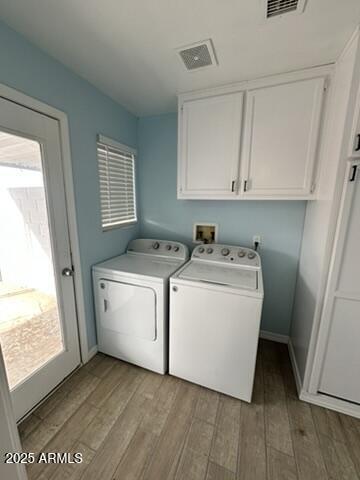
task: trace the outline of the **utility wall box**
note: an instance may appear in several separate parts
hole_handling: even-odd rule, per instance
[[[193,242],[198,244],[202,243],[206,244],[213,243],[218,243],[218,224],[210,223],[203,223],[195,223],[193,227]]]

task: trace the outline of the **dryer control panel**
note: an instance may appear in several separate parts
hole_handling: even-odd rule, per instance
[[[155,255],[163,257],[167,257],[182,260],[187,260],[189,257],[189,251],[187,246],[179,242],[169,241],[165,240],[151,239],[135,239],[130,242],[127,249],[127,253],[147,254],[151,255]]]
[[[244,247],[218,244],[210,244],[206,245],[204,244],[196,247],[193,251],[192,258],[200,260],[219,262],[223,264],[233,264],[237,266],[247,267],[260,268],[261,263],[259,254],[255,250]]]

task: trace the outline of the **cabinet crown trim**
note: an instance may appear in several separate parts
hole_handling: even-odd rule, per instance
[[[202,98],[230,93],[233,93],[272,86],[304,80],[316,78],[326,77],[325,88],[328,88],[329,80],[334,70],[334,64],[327,64],[327,65],[315,67],[284,73],[271,75],[257,78],[209,88],[178,93],[179,109],[181,109],[183,102],[196,98]]]

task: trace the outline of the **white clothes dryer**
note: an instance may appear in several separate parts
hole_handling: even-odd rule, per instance
[[[147,239],[136,239],[129,243],[126,253],[96,265],[93,268],[93,281],[98,342],[99,351],[164,375],[168,368],[168,299],[169,277],[184,264],[188,257],[188,248],[184,245],[177,242]]]
[[[170,318],[169,373],[192,382],[246,401],[250,402],[252,393],[264,292],[260,257],[256,251],[247,248],[224,245],[213,244],[206,247],[202,245],[195,248],[190,261],[170,278]]]

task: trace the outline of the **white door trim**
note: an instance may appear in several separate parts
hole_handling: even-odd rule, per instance
[[[86,363],[89,359],[89,350],[87,337],[86,320],[81,264],[80,259],[80,252],[77,225],[73,179],[68,119],[65,113],[49,105],[5,85],[0,84],[0,97],[11,101],[40,113],[56,119],[59,123],[60,129],[60,136],[63,164],[66,200],[72,256],[75,273],[74,278],[75,293],[81,357],[82,363]]]
[[[334,241],[332,250],[326,289],[323,306],[317,338],[316,347],[309,382],[309,394],[316,395],[321,394],[318,392],[321,381],[321,376],[323,371],[326,351],[328,346],[329,336],[332,320],[332,315],[334,299],[336,296],[336,285],[338,278],[346,233],[344,226],[345,224],[347,230],[351,210],[356,183],[350,183],[349,179],[352,166],[360,166],[360,160],[356,159],[347,162],[344,178],[336,229]],[[359,410],[359,406],[354,406],[355,410]]]
[[[18,431],[16,424],[8,385],[6,376],[6,372],[0,345],[0,427],[0,446],[2,451],[3,448],[10,452],[22,452],[21,444]],[[28,478],[26,472],[24,464],[4,464],[4,459],[2,458],[0,462],[0,474],[1,478],[6,478],[16,480],[25,480]]]
[[[317,392],[313,393],[304,389],[298,367],[295,352],[290,338],[288,345],[289,354],[294,375],[298,396],[300,400],[309,403],[355,417],[360,419],[360,406],[354,404],[350,402],[326,395]]]
[[[360,407],[357,405],[347,401],[325,395],[320,393],[316,394],[313,394],[304,390],[300,390],[299,399],[306,402],[341,413],[347,415],[360,419]]]

